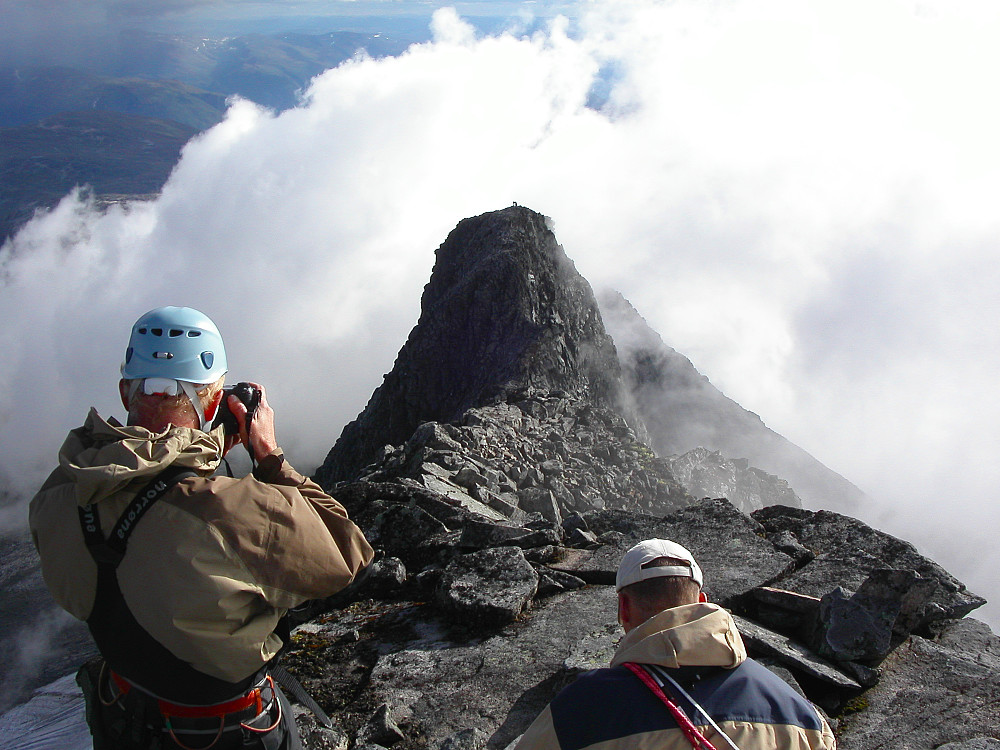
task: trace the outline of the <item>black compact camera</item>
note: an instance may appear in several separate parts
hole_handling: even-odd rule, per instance
[[[230,410],[228,406],[228,399],[229,395],[234,395],[247,407],[246,424],[248,431],[261,399],[261,391],[247,382],[240,382],[233,386],[224,390],[222,400],[218,408],[216,416],[211,429],[217,428],[220,424],[224,426],[226,435],[238,435],[239,427],[236,417]]]

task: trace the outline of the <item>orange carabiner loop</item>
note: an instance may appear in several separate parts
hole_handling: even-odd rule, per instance
[[[277,690],[272,677],[269,673],[266,678],[270,685],[272,692],[273,699],[278,708],[277,718],[272,726],[266,728],[260,729],[250,726],[243,722],[239,725],[244,729],[259,734],[265,734],[272,731],[278,727],[282,719],[282,710],[281,703],[278,698]]]

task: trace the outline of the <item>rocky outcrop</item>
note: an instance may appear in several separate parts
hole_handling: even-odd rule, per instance
[[[501,750],[514,741],[559,689],[585,670],[607,665],[621,634],[615,620],[614,575],[623,553],[636,541],[658,535],[676,540],[691,548],[705,570],[707,594],[733,611],[749,651],[825,710],[839,735],[840,748],[933,747],[942,743],[997,739],[1000,640],[979,622],[954,617],[959,610],[982,601],[925,557],[899,554],[909,546],[853,519],[826,513],[828,522],[806,532],[801,509],[771,507],[753,519],[724,500],[702,500],[660,516],[607,508],[573,515],[559,523],[526,513],[519,524],[486,518],[455,499],[401,478],[344,484],[335,492],[383,555],[350,604],[336,600],[296,631],[287,663],[332,716],[341,733],[333,737],[306,713],[298,715],[310,747],[361,747],[367,740],[372,722],[389,720],[399,731],[385,740],[395,749],[471,747]],[[871,619],[890,623],[890,644],[876,654],[825,646],[832,620],[823,603],[841,584],[860,580]],[[853,543],[865,545],[879,539],[860,570],[848,563],[822,594],[815,587],[822,576],[803,576],[813,565],[825,576],[833,570],[822,555],[838,548],[844,561]],[[934,582],[928,599],[939,605],[923,608],[885,591],[906,576]],[[800,554],[798,532],[819,554]],[[804,579],[818,595],[798,592]]]
[[[910,545],[844,515],[804,510],[787,480],[703,446],[661,459],[645,440],[659,431],[662,449],[675,448],[709,425],[717,432],[756,421],[733,445],[745,447],[769,430],[668,354],[652,345],[620,347],[626,379],[622,389],[614,353],[589,295],[538,215],[518,207],[461,223],[442,248],[424,296],[422,316],[381,388],[331,452],[319,478],[346,507],[381,555],[360,590],[305,610],[287,662],[336,720],[337,733],[322,731],[306,713],[299,714],[310,747],[470,750],[505,750],[561,688],[582,671],[608,664],[619,636],[613,583],[624,552],[639,540],[656,536],[676,540],[692,550],[705,570],[707,595],[732,611],[750,652],[828,713],[843,748],[929,747],[952,741],[970,749],[998,740],[997,701],[1000,679],[990,660],[1000,652],[1000,640],[979,623],[961,618],[984,601]],[[618,399],[631,393],[633,409]]]
[[[448,422],[458,419],[468,408],[506,401],[510,393],[528,388],[569,394],[602,406],[615,406],[619,400],[619,367],[615,348],[604,328],[590,285],[579,274],[555,238],[544,217],[528,209],[516,206],[460,222],[438,249],[433,274],[422,295],[420,319],[400,351],[393,368],[357,420],[347,426],[317,474],[328,482],[349,479],[375,458],[384,445],[404,443],[419,424],[429,421]]]
[[[864,493],[846,479],[825,466],[808,453],[768,428],[760,418],[723,394],[684,356],[668,346],[620,293],[604,290],[599,298],[604,322],[616,345],[621,361],[626,397],[632,409],[641,416],[647,431],[650,446],[660,455],[682,454],[700,447],[736,459],[744,459],[764,472],[785,479],[808,506],[834,507],[855,512],[868,504]],[[766,504],[795,504],[775,498]]]
[[[541,214],[516,206],[462,221],[437,251],[435,267],[422,297],[420,318],[399,353],[393,368],[357,419],[347,426],[316,475],[328,484],[364,476],[407,475],[427,486],[441,487],[439,480],[461,485],[446,492],[469,494],[508,518],[519,509],[555,517],[568,512],[604,507],[629,508],[655,513],[673,508],[682,497],[725,496],[746,512],[771,504],[802,505],[789,483],[750,465],[749,461],[701,449],[669,460],[658,458],[647,433],[647,413],[668,446],[667,434],[677,433],[683,444],[685,426],[717,413],[701,404],[696,414],[679,409],[674,424],[663,423],[663,405],[650,394],[679,402],[690,391],[684,378],[636,380],[634,336],[623,331],[625,380],[616,350],[589,284],[576,270]],[[493,474],[475,479],[470,465],[462,478],[442,476],[452,468],[446,460],[413,463],[411,436],[423,423],[463,425],[470,455],[491,451],[472,444],[506,445],[506,456],[494,455],[502,482],[492,482]],[[487,428],[488,436],[475,433],[479,427]],[[546,435],[535,434],[544,423]]]
[[[385,448],[379,460],[362,470],[359,479],[368,483],[404,479],[453,500],[465,508],[495,520],[519,522],[532,513],[557,523],[570,514],[605,508],[626,509],[655,514],[693,501],[671,472],[669,462],[656,457],[616,412],[566,395],[519,391],[510,396],[512,402],[470,409],[455,423],[424,422],[403,445]]]
[[[725,497],[738,507],[748,512],[772,505],[801,507],[802,502],[787,481],[750,465],[746,458],[728,459],[718,452],[699,446],[681,456],[667,456],[667,464],[674,475],[690,494],[696,497]]]
[[[827,511],[794,510],[775,507],[756,511],[753,515],[771,535],[789,534],[816,557],[786,581],[786,587],[805,594],[821,596],[839,586],[854,592],[872,591],[872,575],[882,578],[882,592],[873,596],[877,598],[902,597],[900,617],[906,618],[908,629],[921,628],[940,618],[961,618],[985,602],[982,598],[969,593],[961,583],[938,565],[920,555],[911,544],[869,527],[856,519]],[[881,570],[913,570],[913,578],[888,582]],[[895,587],[895,596],[886,590]]]

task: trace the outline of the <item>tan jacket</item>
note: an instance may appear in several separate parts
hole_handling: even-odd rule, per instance
[[[699,670],[703,677],[686,688],[741,750],[832,750],[837,746],[830,728],[814,707],[766,668],[747,658],[745,647],[729,613],[716,604],[691,604],[663,611],[628,633],[622,640],[609,668],[586,673],[556,696],[527,730],[514,750],[688,750],[692,747],[665,707],[637,677],[622,666],[627,662],[658,665],[675,671],[680,681],[696,667],[717,667],[722,669]],[[730,746],[699,716],[693,721],[718,750],[727,750]],[[681,697],[675,701],[691,715],[687,702]]]
[[[118,570],[119,585],[127,605],[145,631],[193,668],[228,682],[237,682],[258,671],[283,645],[273,631],[284,612],[306,600],[330,596],[345,587],[373,558],[372,549],[340,504],[282,460],[280,450],[260,461],[257,478],[210,477],[222,460],[222,429],[207,433],[194,429],[172,427],[161,434],[104,420],[92,409],[83,427],[71,432],[60,450],[59,464],[30,503],[29,525],[41,559],[43,578],[57,602],[74,616],[86,621],[94,602],[98,569],[85,545],[76,507],[96,503],[105,536],[137,492],[169,465],[187,467],[200,475],[180,481],[152,506],[135,527]]]

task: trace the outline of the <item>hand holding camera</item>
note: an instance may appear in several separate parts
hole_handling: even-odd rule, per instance
[[[228,403],[230,396],[234,396],[245,406],[245,421],[252,422],[261,399],[261,391],[249,383],[241,382],[229,388],[224,389],[223,398],[212,426],[213,430],[220,425],[224,425],[225,435],[240,435],[241,425]]]
[[[273,411],[267,401],[264,389],[260,384],[249,382],[240,382],[224,391],[213,426],[223,425],[227,436],[238,437],[245,446],[252,460],[268,455],[278,447],[274,434]]]

